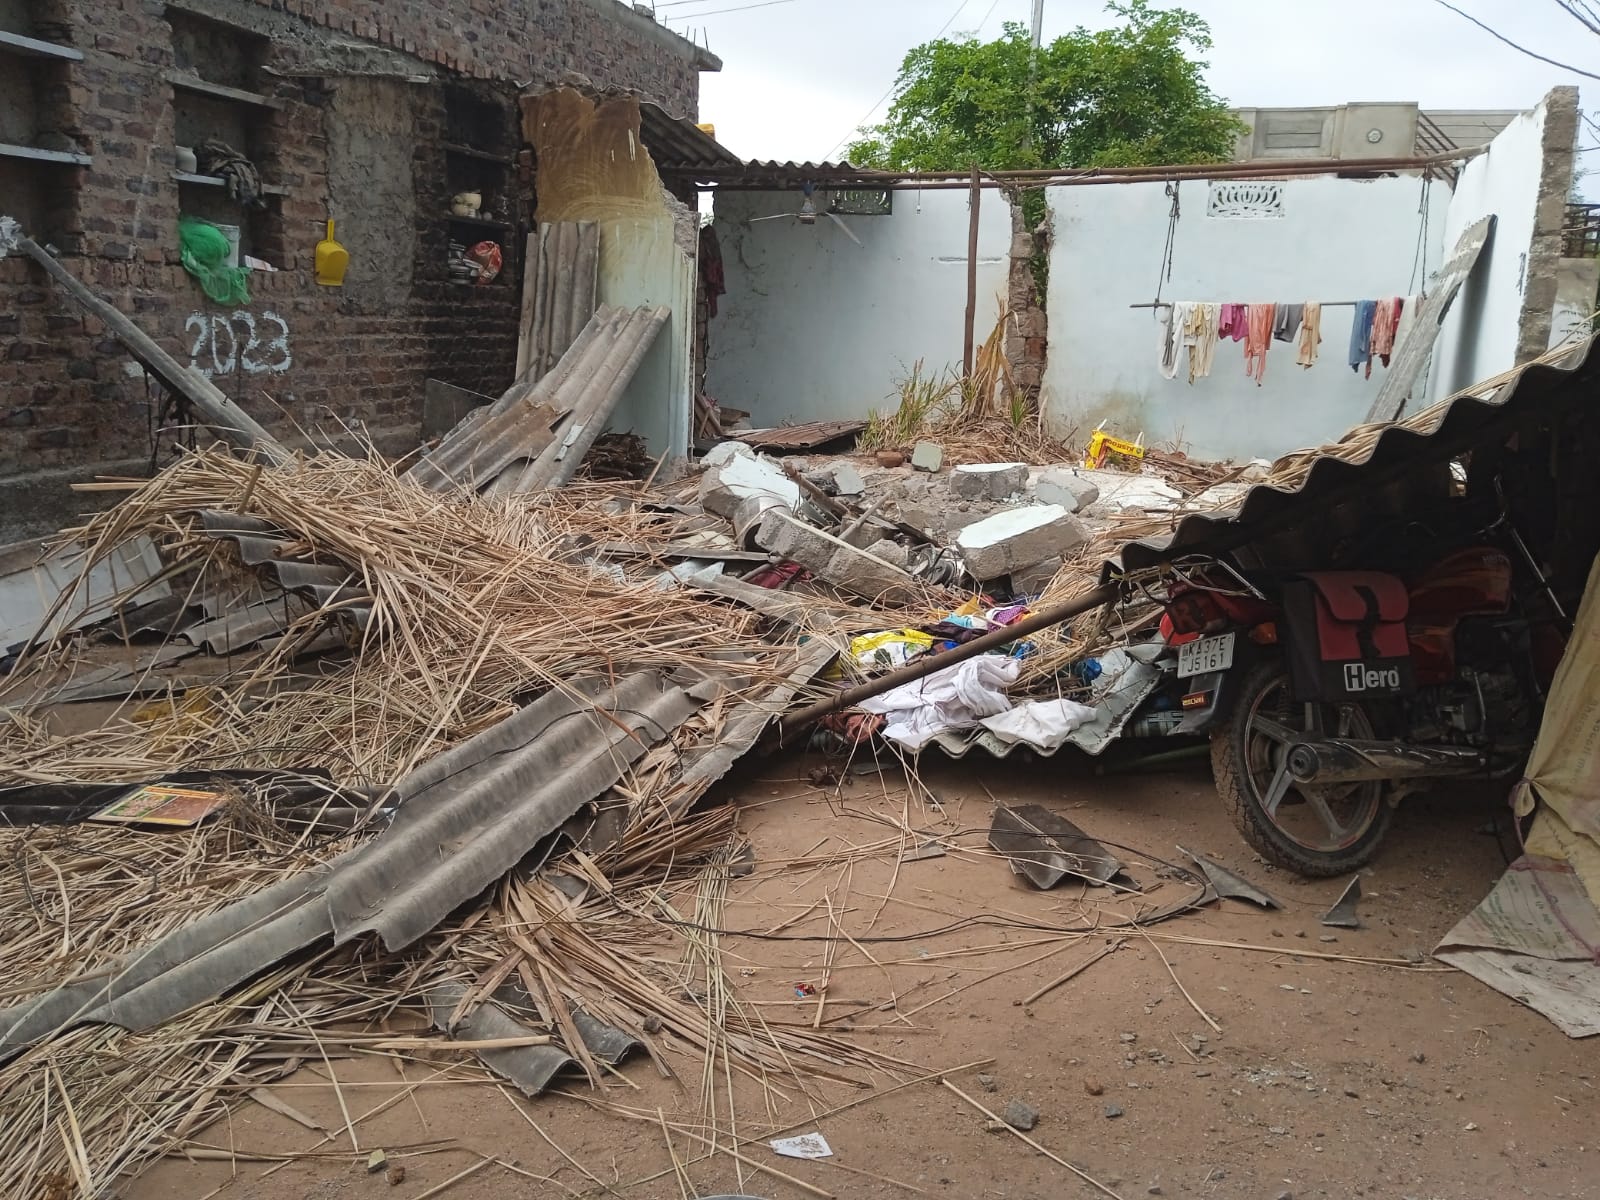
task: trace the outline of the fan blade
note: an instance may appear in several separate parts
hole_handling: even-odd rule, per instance
[[[854,242],[859,246],[865,247],[860,239],[851,231],[846,223],[836,214],[829,212],[826,215]]]
[[[782,213],[748,219],[747,223],[751,224],[762,221],[781,219],[792,219],[797,215],[793,213]]]

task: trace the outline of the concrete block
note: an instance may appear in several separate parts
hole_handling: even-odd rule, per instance
[[[914,469],[932,473],[939,471],[943,463],[943,447],[937,443],[927,442],[918,442],[914,448],[911,460],[911,464]]]
[[[1054,558],[1060,558],[1090,539],[1090,531],[1062,505],[1033,505],[1003,511],[963,528],[957,536],[956,544],[971,574],[979,580],[995,579]]]
[[[774,463],[756,454],[740,442],[718,443],[704,458],[707,468],[699,481],[699,501],[707,511],[732,519],[736,517],[741,502],[759,497],[768,497],[785,509],[792,510],[800,503],[800,487]]]
[[[1004,499],[1025,489],[1028,479],[1028,467],[1021,463],[999,463],[962,465],[954,468],[949,477],[950,490],[954,495],[966,499]]]
[[[1053,467],[1041,473],[1034,485],[1034,495],[1039,502],[1046,504],[1058,504],[1073,513],[1080,513],[1098,500],[1100,493],[1097,485],[1071,468]]]
[[[836,493],[841,496],[857,496],[865,493],[865,481],[853,465],[847,462],[839,462],[832,465],[829,469]]]
[[[909,553],[904,545],[889,539],[880,539],[867,548],[869,554],[898,568],[905,569],[909,561]]]
[[[756,543],[770,552],[804,567],[823,580],[868,599],[894,603],[911,603],[917,595],[914,579],[898,566],[848,544],[780,509],[774,509],[766,514],[755,536]]]

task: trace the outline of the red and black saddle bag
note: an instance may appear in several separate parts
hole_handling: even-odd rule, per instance
[[[1410,693],[1415,686],[1406,626],[1409,593],[1401,579],[1379,572],[1333,571],[1308,573],[1286,583],[1283,591],[1287,636],[1285,640],[1294,698],[1305,702],[1373,699]]]

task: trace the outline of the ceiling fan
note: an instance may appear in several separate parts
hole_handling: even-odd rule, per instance
[[[782,213],[759,217],[751,218],[748,223],[781,219],[794,219],[804,225],[816,225],[819,211],[814,198],[815,185],[811,183],[802,184],[803,202],[799,211],[794,213]],[[843,220],[836,214],[830,211],[823,211],[819,215],[825,215],[837,225],[851,241],[860,246],[864,245]]]

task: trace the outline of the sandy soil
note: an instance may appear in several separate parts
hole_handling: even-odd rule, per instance
[[[942,805],[920,803],[896,776],[851,776],[838,794],[807,781],[818,759],[771,759],[730,789],[757,852],[758,870],[730,887],[726,927],[779,934],[725,938],[726,974],[769,1021],[813,1022],[819,1002],[795,999],[795,983],[828,984],[822,1019],[908,1064],[899,1078],[880,1073],[867,1089],[809,1079],[810,1100],[791,1077],[770,1080],[786,1101],[737,1083],[735,1116],[745,1155],[837,1197],[1129,1197],[1590,1197],[1600,1193],[1599,1041],[1572,1042],[1542,1018],[1461,974],[1434,966],[1375,966],[1316,956],[1421,957],[1488,889],[1505,862],[1499,840],[1481,830],[1496,810],[1494,793],[1444,793],[1411,802],[1363,884],[1362,929],[1329,931],[1317,922],[1344,882],[1303,883],[1257,862],[1223,817],[1203,766],[1173,774],[1094,776],[1077,760],[1026,765],[979,760],[930,766],[922,778]],[[124,1190],[130,1200],[217,1195],[245,1200],[419,1197],[490,1156],[501,1159],[446,1188],[446,1197],[749,1195],[786,1198],[816,1194],[675,1138],[686,1179],[675,1175],[660,1125],[601,1114],[572,1097],[522,1103],[451,1068],[446,1056],[334,1062],[341,1091],[308,1069],[273,1091],[339,1136],[289,1164],[164,1161]],[[1148,896],[1031,889],[983,847],[992,794],[1000,801],[1046,803],[1118,849]],[[1135,937],[1026,1008],[1019,1001],[1123,935],[1104,932],[1073,940],[1046,931],[1177,901],[1188,885],[1156,873],[1179,843],[1231,865],[1277,895],[1285,909],[1267,914],[1233,901],[1159,925],[1157,934],[1211,940],[1215,945]],[[691,1122],[701,1110],[700,1077],[682,1058],[684,1078],[665,1081],[642,1058],[594,1095],[608,1103]],[[323,1135],[252,1104],[205,1139],[247,1153],[311,1150]],[[938,1081],[896,1082],[987,1059],[948,1078],[994,1112],[1019,1099],[1038,1109],[1037,1143],[1099,1180],[1102,1192],[1008,1133],[985,1131],[986,1119]],[[820,1129],[835,1153],[822,1163],[778,1158],[764,1138]],[[896,863],[905,826],[940,837],[945,857]],[[406,1170],[396,1185],[364,1168],[375,1146]],[[399,1102],[357,1125],[358,1155],[344,1135],[341,1103],[355,1118],[391,1098]],[[830,938],[828,902],[855,943]],[[716,1108],[726,1130],[727,1092],[719,1079]],[[958,920],[963,929],[923,937]]]

